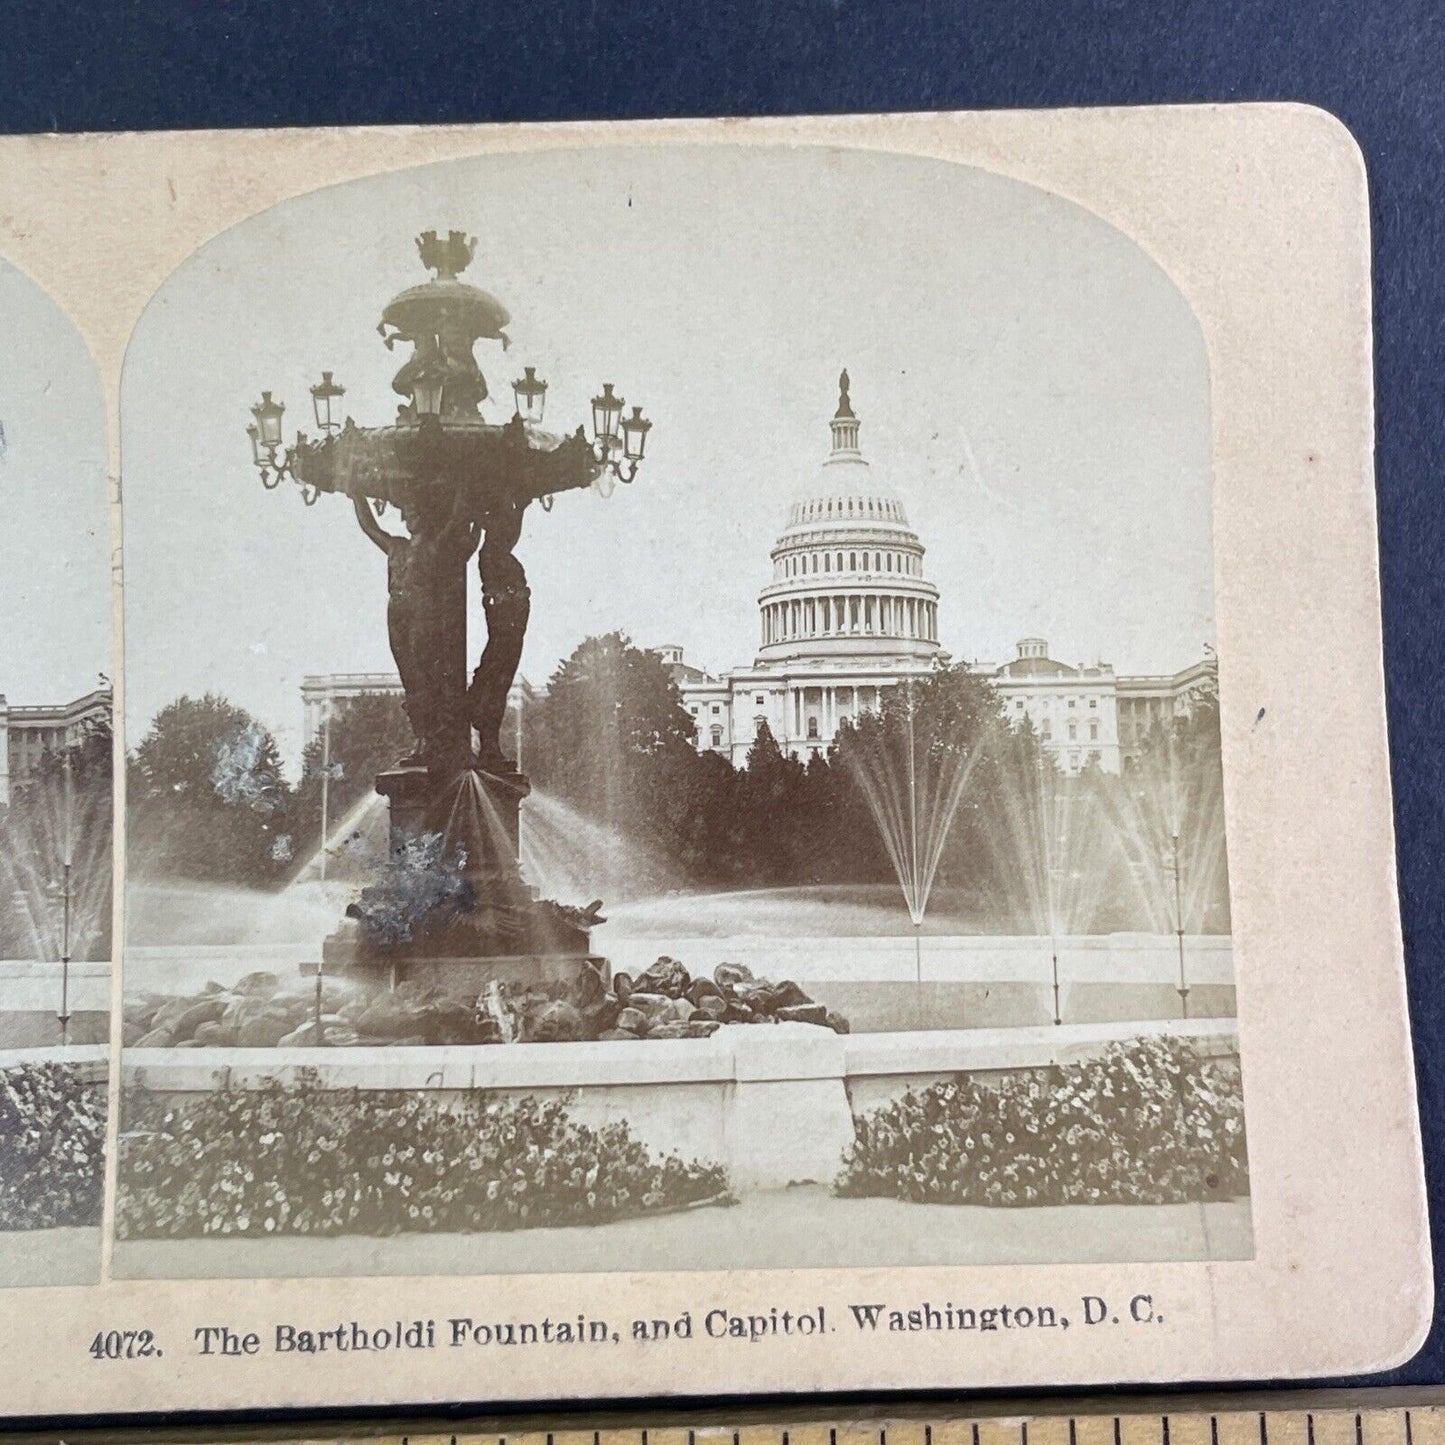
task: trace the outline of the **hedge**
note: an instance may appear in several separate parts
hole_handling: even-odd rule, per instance
[[[124,1100],[116,1229],[121,1238],[350,1234],[383,1235],[406,1231],[484,1231],[598,1222],[672,1210],[706,1202],[731,1202],[725,1172],[718,1166],[652,1156],[621,1122],[596,1130],[573,1121],[560,1100],[500,1098],[481,1090],[466,1091],[455,1108],[416,1092],[326,1091],[305,1071],[293,1085],[270,1081],[257,1091],[225,1088],[179,1101],[132,1090]]]
[[[967,1075],[912,1092],[856,1121],[856,1138],[834,1190],[844,1196],[881,1196],[916,1202],[1012,1206],[1115,1203],[1158,1204],[1234,1197],[1249,1192],[1243,1108],[1238,1060],[1205,1059],[1190,1041],[1150,1038],[1113,1045],[1091,1062],[1005,1076],[994,1084]]]
[[[103,1083],[87,1081],[82,1068],[62,1061],[17,1065],[0,1070],[0,1231],[99,1225],[102,1209],[106,1123],[106,1095]]]

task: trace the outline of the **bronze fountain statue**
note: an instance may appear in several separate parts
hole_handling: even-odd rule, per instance
[[[418,250],[433,279],[400,292],[384,310],[379,329],[389,349],[402,342],[413,349],[392,382],[402,399],[393,425],[361,428],[336,410],[343,391],[328,372],[312,391],[320,437],[301,434],[283,454],[280,405],[267,392],[252,410],[253,458],[268,489],[291,477],[309,506],[324,492],[348,495],[363,533],[387,556],[387,633],[401,682],[415,749],[375,781],[390,808],[391,874],[347,909],[354,923],[327,940],[327,971],[386,969],[391,979],[463,972],[468,986],[500,978],[551,978],[589,957],[587,928],[597,913],[537,901],[519,865],[519,810],[530,786],[499,743],[508,697],[519,665],[531,604],[526,572],[515,554],[527,508],[535,501],[550,511],[555,493],[635,477],[651,425],[635,406],[630,417],[609,383],[593,401],[594,441],[581,428],[564,439],[539,427],[546,387],[530,367],[514,385],[517,411],[505,425],[487,423],[479,410],[489,391],[472,349],[479,340],[504,340],[508,314],[497,298],[458,279],[472,260],[475,240],[455,231],[418,237]],[[468,680],[466,575],[476,553],[488,639]],[[397,511],[406,532],[392,532],[380,521],[388,507]]]

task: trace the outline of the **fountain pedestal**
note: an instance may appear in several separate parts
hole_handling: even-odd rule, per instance
[[[376,787],[389,803],[392,875],[385,884],[364,889],[360,900],[348,909],[349,920],[327,938],[322,949],[325,973],[367,978],[392,987],[406,980],[431,983],[459,996],[476,998],[496,982],[564,990],[588,967],[606,969],[591,953],[585,914],[538,898],[519,870],[519,809],[531,786],[520,772],[490,773],[473,768],[439,781],[427,768],[403,766],[378,775]]]
[[[439,786],[424,766],[400,766],[376,776],[376,791],[388,800],[392,857],[414,840],[430,835],[441,835],[466,855],[461,869],[481,896],[532,895],[520,876],[518,861],[520,849],[520,804],[531,792],[529,779],[521,772],[491,773],[474,768]]]

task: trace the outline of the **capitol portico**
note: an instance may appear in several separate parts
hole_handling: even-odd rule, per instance
[[[677,644],[659,648],[696,723],[698,747],[723,752],[740,767],[764,723],[784,751],[802,759],[828,748],[842,721],[879,708],[886,690],[950,661],[938,638],[939,588],[926,577],[924,544],[910,525],[902,497],[872,468],[859,447],[860,421],[853,408],[845,370],[831,429],[830,454],[796,491],[771,553],[772,577],[759,592],[760,644],[753,665],[712,676],[689,664]],[[1187,709],[1196,690],[1213,676],[1212,658],[1174,675],[1119,677],[1107,663],[1074,666],[1051,658],[1044,638],[1020,640],[1016,657],[1001,665],[974,665],[993,680],[1011,720],[1028,718],[1064,772],[1075,772],[1092,763],[1114,773],[1151,726]]]

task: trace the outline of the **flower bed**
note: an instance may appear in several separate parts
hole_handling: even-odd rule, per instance
[[[103,1160],[106,1126],[106,1098],[103,1084],[88,1082],[80,1068],[61,1062],[19,1064],[0,1071],[0,1230],[26,1230],[59,1227],[95,1226],[100,1224],[104,1178]]]
[[[117,1229],[120,1238],[480,1231],[599,1222],[731,1201],[725,1172],[718,1166],[652,1156],[622,1122],[597,1130],[573,1122],[562,1102],[492,1098],[475,1089],[455,1109],[416,1093],[326,1092],[305,1074],[293,1087],[274,1083],[258,1090],[223,1089],[181,1103],[135,1091],[127,1096],[120,1148]]]
[[[916,1091],[856,1121],[856,1140],[834,1189],[841,1195],[890,1197],[916,1202],[1013,1206],[1116,1203],[1159,1204],[1238,1196],[1248,1192],[1243,1106],[1237,1060],[1205,1059],[1188,1040],[1142,1039],[1112,1046],[1099,1058],[1085,1063],[1006,1076],[995,1085],[968,1076]]]
[[[251,973],[227,990],[214,983],[190,995],[143,994],[125,999],[124,1041],[127,1048],[361,1046],[580,1041],[584,1040],[706,1037],[722,1025],[802,1022],[848,1032],[848,1022],[811,999],[797,983],[756,978],[744,964],[721,963],[710,977],[692,975],[679,961],[663,956],[635,977],[619,971],[608,986],[597,967],[583,965],[570,988],[497,984],[475,999],[460,998],[425,982],[405,981],[394,990],[377,993],[354,981],[328,977],[321,981],[320,1028],[318,1036],[316,982],[297,978],[286,985],[274,972]]]

